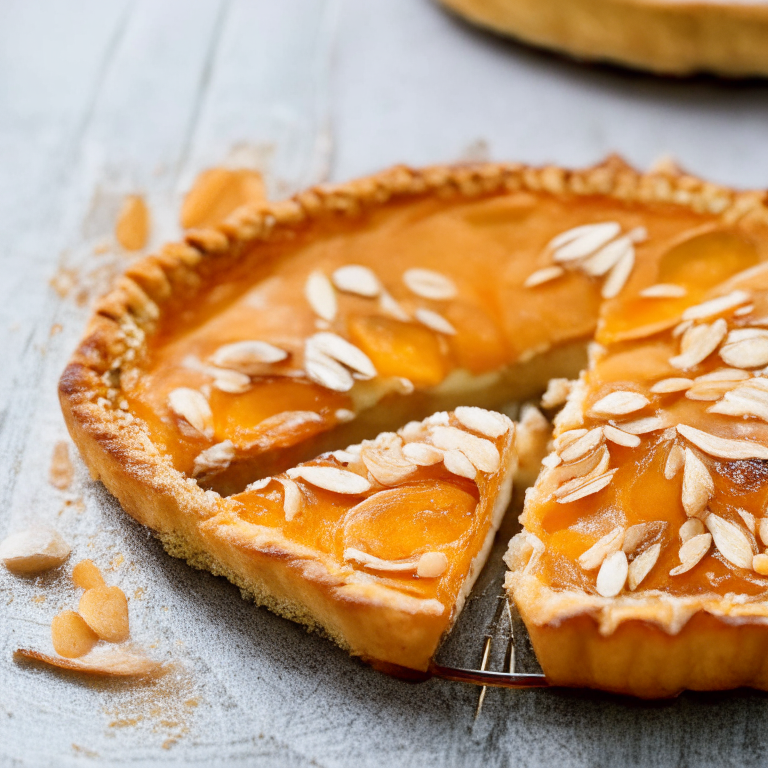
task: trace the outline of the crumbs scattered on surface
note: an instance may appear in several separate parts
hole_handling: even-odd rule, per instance
[[[56,335],[61,332],[63,328],[62,324],[58,323],[56,323],[51,326],[49,336],[52,337]]]
[[[74,469],[69,452],[69,443],[66,441],[58,441],[54,447],[49,470],[49,482],[55,487],[61,490],[67,490],[70,486],[73,479]]]
[[[117,220],[115,231],[116,238],[122,247],[130,251],[142,250],[146,245],[149,238],[150,222],[149,211],[142,196],[138,195],[129,195],[125,199]]]

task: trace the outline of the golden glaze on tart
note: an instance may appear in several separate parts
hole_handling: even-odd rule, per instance
[[[616,159],[583,173],[496,165],[392,171],[343,186],[314,189],[286,202],[239,209],[219,227],[189,232],[187,240],[139,263],[100,305],[84,340],[61,380],[61,396],[67,423],[89,465],[135,518],[157,531],[170,552],[226,576],[273,610],[323,630],[345,647],[376,664],[423,670],[456,615],[484,559],[508,493],[515,453],[509,421],[484,410],[543,391],[552,376],[573,377],[582,365],[584,344],[597,330],[616,381],[644,381],[647,354],[673,333],[686,307],[699,304],[733,276],[768,259],[765,210],[760,194],[738,194],[676,173],[641,176]],[[572,584],[555,570],[535,572],[527,559],[541,489],[554,476],[546,472],[526,509],[526,543],[515,557],[512,587],[537,643],[538,602],[520,584],[561,595],[577,586],[591,600],[591,571]],[[602,428],[595,445],[565,471],[591,471],[609,494],[632,451],[607,449]],[[559,682],[603,685],[602,679],[551,675],[545,647],[536,649],[546,672]],[[536,440],[522,428],[516,442],[528,474]],[[558,612],[546,615],[540,627],[560,639]],[[590,537],[562,534],[575,558]],[[597,628],[579,633],[579,643],[600,642]],[[561,380],[548,395],[553,403],[569,386]],[[560,507],[587,510],[587,495]],[[576,511],[560,528],[580,524]],[[641,446],[652,439],[639,426]]]
[[[443,4],[475,23],[500,33],[510,35],[532,44],[589,60],[606,61],[663,74],[685,75],[705,71],[729,77],[764,76],[768,73],[768,4],[759,0],[755,2],[734,0],[618,0],[440,0]]]

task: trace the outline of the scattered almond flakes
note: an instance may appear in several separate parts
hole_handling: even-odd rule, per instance
[[[70,487],[74,474],[74,468],[69,455],[69,443],[66,441],[58,441],[54,447],[49,472],[49,481],[55,487],[61,490],[65,490]]]
[[[116,238],[122,247],[130,251],[137,251],[142,249],[146,246],[149,236],[149,212],[143,197],[139,195],[128,195],[118,216],[115,231]]]

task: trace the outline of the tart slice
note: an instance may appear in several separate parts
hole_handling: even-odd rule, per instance
[[[381,433],[376,439],[328,453],[276,476],[258,481],[225,501],[222,511],[200,524],[198,541],[173,541],[173,552],[193,562],[202,560],[212,571],[224,574],[253,598],[282,614],[325,632],[341,645],[379,667],[392,670],[395,666],[424,671],[445,632],[451,627],[485,561],[509,500],[516,459],[513,423],[504,415],[466,406],[451,413],[440,412],[421,422],[410,422],[397,433]]]
[[[525,528],[509,545],[507,585],[523,616],[539,660],[551,683],[595,687],[647,697],[671,696],[685,689],[714,690],[741,686],[768,687],[768,553],[768,483],[768,265],[762,264],[724,283],[695,305],[687,302],[684,282],[645,290],[641,301],[674,306],[673,325],[658,332],[636,309],[637,300],[616,303],[611,317],[623,319],[621,334],[607,317],[601,335],[606,343],[592,345],[590,366],[573,387],[567,404],[558,417],[553,450],[527,500],[522,518]]]

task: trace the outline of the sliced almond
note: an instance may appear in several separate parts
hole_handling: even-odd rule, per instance
[[[535,287],[552,281],[560,277],[565,274],[565,270],[559,266],[551,266],[543,268],[532,273],[523,283],[524,287],[529,288]]]
[[[598,573],[596,583],[596,589],[599,594],[604,597],[614,597],[622,591],[626,582],[628,574],[628,562],[626,554],[620,550],[609,555],[603,562]]]
[[[310,484],[322,489],[342,494],[358,495],[367,492],[371,487],[371,483],[365,478],[353,472],[334,467],[306,465],[290,469],[286,472],[291,479],[299,478]]]
[[[705,533],[706,529],[703,522],[697,518],[690,518],[680,527],[679,534],[682,543],[684,543],[695,536],[697,536]]]
[[[586,571],[594,570],[600,566],[607,556],[621,549],[623,542],[625,533],[623,527],[618,526],[602,537],[578,558],[578,562],[581,568]]]
[[[558,452],[561,458],[566,463],[578,460],[592,451],[600,445],[603,441],[603,431],[602,427],[597,427],[590,430]]]
[[[659,521],[641,523],[631,526],[626,530],[622,548],[627,555],[632,554],[638,550],[646,541],[662,532],[666,526],[666,523]]]
[[[448,567],[449,562],[447,556],[441,552],[428,552],[421,555],[419,559],[416,571],[416,575],[420,578],[436,578],[442,575]]]
[[[352,344],[336,334],[328,332],[322,332],[314,334],[306,342],[307,355],[311,358],[320,353],[349,368],[362,378],[368,379],[376,377],[377,372],[372,362],[364,352]]]
[[[751,441],[721,438],[690,426],[679,424],[676,428],[680,434],[701,450],[710,455],[718,458],[734,460],[761,459],[768,459],[768,448],[760,444]]]
[[[543,458],[541,462],[543,466],[549,469],[553,469],[562,464],[562,460],[560,456],[553,452]]]
[[[721,368],[709,373],[701,375],[695,378],[694,383],[699,384],[705,382],[736,382],[746,380],[750,378],[750,374],[745,371],[733,368]]]
[[[603,433],[606,439],[620,446],[633,448],[639,446],[641,442],[641,438],[637,435],[633,435],[615,427],[610,425],[605,425],[603,428]]]
[[[687,289],[683,286],[675,284],[665,283],[660,283],[648,287],[640,291],[639,295],[644,298],[681,298],[687,295]]]
[[[15,574],[29,576],[37,574],[62,565],[69,556],[71,549],[61,535],[53,529],[43,526],[33,526],[10,535],[0,543],[0,558],[8,570]]]
[[[455,409],[454,414],[458,421],[466,428],[490,438],[497,438],[507,433],[513,425],[510,419],[502,414],[486,410],[478,407],[460,406]]]
[[[583,436],[587,434],[588,430],[581,428],[579,429],[574,429],[566,431],[562,433],[554,439],[554,446],[557,451],[560,452],[568,446]]]
[[[750,301],[750,294],[741,290],[736,290],[723,296],[718,297],[690,307],[683,312],[682,320],[697,320],[709,318],[726,312]]]
[[[557,502],[562,504],[571,503],[598,492],[606,487],[612,480],[616,470],[614,469],[588,481],[571,493],[557,499]]]
[[[321,318],[330,322],[336,317],[338,307],[335,292],[332,284],[326,275],[319,271],[314,271],[308,276],[304,290],[306,298],[314,312]]]
[[[635,435],[641,435],[664,429],[668,426],[668,421],[660,416],[651,416],[621,423],[620,427],[626,432]]]
[[[689,517],[699,517],[705,510],[714,493],[714,482],[706,466],[690,448],[685,448],[685,457],[682,490],[682,506]]]
[[[371,555],[361,550],[351,547],[344,550],[343,557],[345,561],[355,563],[361,565],[365,568],[377,571],[397,573],[415,573],[418,567],[418,561],[412,558],[400,560],[388,560]]]
[[[495,473],[500,468],[500,453],[495,444],[484,438],[477,437],[454,427],[437,426],[431,431],[431,440],[436,447],[446,451],[459,450],[469,459],[477,470],[487,473]]]
[[[543,408],[550,409],[558,407],[566,403],[571,390],[572,383],[569,379],[563,378],[554,378],[549,380],[547,389],[541,399],[541,404]]]
[[[580,264],[580,268],[587,274],[594,277],[602,277],[615,267],[626,254],[633,252],[632,242],[627,236],[623,236],[607,244],[591,256],[586,259]]]
[[[213,416],[207,400],[201,392],[190,388],[183,387],[172,390],[168,397],[168,405],[171,411],[198,432],[209,439],[213,437]]]
[[[685,453],[683,449],[680,445],[675,444],[671,448],[667,457],[664,470],[664,475],[667,480],[673,479],[683,467],[685,462]]]
[[[252,492],[264,489],[271,483],[274,478],[272,477],[267,477],[252,482],[246,486],[245,491],[248,492]]]
[[[78,612],[93,631],[103,640],[114,643],[124,642],[129,636],[129,620],[127,599],[123,591],[118,587],[97,587],[85,591],[79,601]]]
[[[628,567],[628,585],[630,590],[635,591],[656,564],[660,555],[661,547],[661,543],[655,543],[646,550],[636,557]]]
[[[757,525],[758,533],[760,539],[764,546],[768,546],[768,517],[764,517],[759,520]]]
[[[431,445],[421,442],[412,442],[404,445],[402,450],[403,454],[409,461],[418,466],[431,466],[440,462],[443,460],[443,452]]]
[[[408,460],[404,455],[402,451],[400,438],[393,434],[392,439],[383,441],[378,439],[375,444],[371,443],[364,444],[361,453],[361,458],[365,466],[376,481],[385,486],[392,486],[400,483],[416,471],[416,465]]]
[[[613,416],[626,415],[633,413],[646,407],[650,402],[645,396],[636,392],[623,390],[619,390],[610,393],[593,404],[590,410],[592,414],[603,416]]]
[[[693,380],[689,378],[678,377],[676,378],[670,378],[661,380],[657,382],[652,386],[650,391],[657,394],[662,394],[673,393],[687,390],[694,384]]]
[[[748,531],[753,535],[756,533],[756,523],[755,516],[746,510],[737,507],[737,512],[741,518],[745,525]]]
[[[705,520],[705,524],[712,535],[716,547],[726,560],[737,567],[751,569],[754,552],[747,536],[735,525],[714,514],[709,514]]]
[[[743,369],[752,369],[765,366],[768,362],[768,337],[759,337],[755,338],[747,338],[743,340],[725,344],[720,350],[719,355],[727,365]]]
[[[710,549],[712,542],[712,536],[708,533],[703,533],[694,536],[684,541],[679,551],[679,556],[681,564],[670,570],[670,575],[674,576],[683,574],[687,572],[697,565]]]
[[[601,296],[605,299],[611,299],[617,296],[624,287],[630,276],[635,264],[635,259],[634,248],[630,247],[611,270],[604,282],[601,291]]]
[[[565,496],[578,488],[584,483],[605,472],[608,468],[610,461],[610,453],[605,445],[593,451],[574,461],[565,464],[561,462],[553,475],[559,486],[557,492],[558,496]]]
[[[332,391],[347,392],[354,386],[354,380],[349,370],[327,355],[321,352],[313,345],[305,344],[305,356],[304,365],[307,376],[310,380]]]
[[[447,335],[456,335],[456,330],[450,322],[441,315],[434,311],[426,308],[418,308],[414,314],[415,318],[425,326],[439,333]]]
[[[197,455],[194,461],[193,468],[193,477],[219,472],[228,468],[236,454],[235,445],[229,440],[225,440],[208,448]]]
[[[233,394],[240,394],[249,390],[251,386],[251,380],[249,376],[238,371],[221,368],[215,368],[211,366],[207,370],[214,376],[213,387],[221,391]]]
[[[727,323],[721,318],[712,323],[693,326],[686,330],[681,339],[681,353],[669,359],[669,363],[674,367],[682,370],[686,370],[694,367],[702,362],[714,352],[725,337],[727,332]]]
[[[338,290],[368,298],[373,298],[379,295],[381,288],[381,284],[377,276],[370,268],[360,265],[345,265],[335,270],[332,274],[332,282]]]
[[[553,258],[556,262],[567,262],[583,258],[590,255],[605,245],[620,234],[621,228],[617,222],[606,222],[588,225],[584,225],[572,229],[559,235],[549,243],[549,247],[554,249]]]
[[[281,362],[288,358],[288,352],[267,342],[256,340],[244,340],[224,345],[218,348],[210,358],[213,365],[220,367],[234,370],[250,376],[261,372],[263,365]]]
[[[406,271],[403,275],[403,280],[407,288],[414,294],[423,298],[435,300],[446,300],[454,298],[458,292],[455,284],[450,278],[443,274],[432,270],[419,268],[413,268]]]
[[[283,508],[286,521],[289,522],[300,512],[303,505],[303,497],[297,484],[292,480],[288,478],[276,478],[283,487],[284,494],[283,503]]]
[[[477,471],[472,462],[468,459],[464,453],[457,449],[446,450],[443,457],[443,462],[446,469],[453,474],[472,480],[476,477]]]

